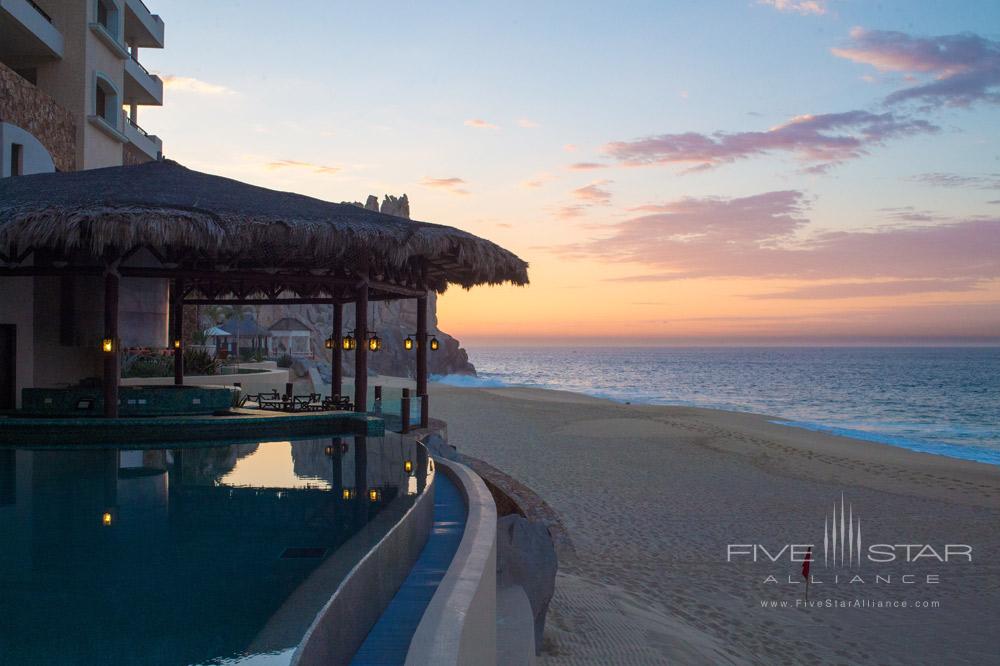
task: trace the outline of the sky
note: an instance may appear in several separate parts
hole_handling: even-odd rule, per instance
[[[1000,342],[1000,3],[839,0],[737,0],[730,2],[555,2],[351,3],[327,0],[267,1],[146,0],[166,23],[166,49],[141,51],[139,60],[165,80],[165,106],[140,109],[139,124],[164,140],[164,156],[196,169],[334,201],[362,201],[369,195],[408,194],[413,218],[451,225],[491,239],[530,262],[530,286],[451,288],[438,301],[439,326],[467,344],[821,342]]]

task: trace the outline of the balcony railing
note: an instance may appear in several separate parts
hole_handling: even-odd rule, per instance
[[[131,118],[128,113],[123,111],[122,115],[124,122],[136,130],[142,135],[148,138],[152,136],[145,130],[135,122]]]
[[[149,72],[141,63],[131,51],[129,54],[131,60],[147,75],[152,78],[157,78]]]
[[[52,18],[37,4],[32,0],[27,0],[28,4],[34,8],[48,23],[52,24],[53,22]]]

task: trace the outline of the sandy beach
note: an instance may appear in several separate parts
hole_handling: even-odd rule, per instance
[[[983,664],[1000,662],[1000,468],[779,425],[764,416],[692,408],[625,405],[571,393],[520,388],[472,389],[432,385],[433,414],[448,422],[449,439],[461,452],[488,462],[530,486],[559,513],[573,541],[575,556],[563,556],[545,636],[543,664],[946,664]],[[810,600],[825,605],[805,608],[800,563],[783,556],[774,562],[737,555],[727,561],[730,544],[762,544],[773,554],[785,544],[815,544],[821,552],[825,523],[842,498],[862,527],[863,543],[894,545],[892,562],[863,561],[853,568],[814,561]],[[947,544],[972,546],[972,563],[956,555],[939,562]],[[901,549],[902,544],[932,545],[938,559],[922,548]]]

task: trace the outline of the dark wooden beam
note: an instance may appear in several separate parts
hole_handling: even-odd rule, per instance
[[[343,376],[342,362],[343,356],[342,342],[343,330],[343,305],[336,301],[332,306],[333,310],[332,323],[332,330],[330,336],[333,342],[331,366],[332,366],[332,382],[331,393],[335,395],[342,395]]]
[[[358,290],[355,302],[356,323],[355,336],[357,343],[355,351],[355,412],[367,412],[367,374],[368,370],[367,361],[368,344],[367,315],[369,295],[367,284]]]
[[[427,393],[427,353],[429,340],[428,335],[428,305],[426,297],[417,298],[416,365],[416,390],[418,397]]]
[[[416,392],[421,405],[421,427],[428,427],[424,406],[427,401],[424,397],[427,393],[428,367],[428,349],[429,345],[428,328],[428,301],[426,294],[422,297],[417,299],[417,343]]]
[[[118,329],[119,283],[119,276],[109,270],[105,275],[104,314],[104,337],[112,341],[112,349],[108,352],[102,350],[104,357],[103,380],[104,410],[104,416],[108,418],[117,418],[119,413],[118,402],[120,375],[119,361],[120,357]]]
[[[183,340],[183,333],[184,279],[177,278],[171,286],[171,297],[170,312],[173,319],[173,323],[170,342],[173,348],[174,359],[174,385],[183,385],[184,367]]]

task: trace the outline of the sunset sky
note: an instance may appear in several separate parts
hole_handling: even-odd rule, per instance
[[[139,124],[163,138],[165,155],[189,167],[334,201],[363,201],[368,194],[409,194],[414,218],[460,227],[496,241],[530,262],[531,286],[449,290],[439,301],[440,327],[469,344],[629,338],[633,342],[1000,339],[1000,3],[838,0],[598,3],[562,2],[347,3],[324,0],[215,2],[147,0],[167,25],[167,49],[140,52],[140,60],[166,80],[165,106],[140,111]]]

